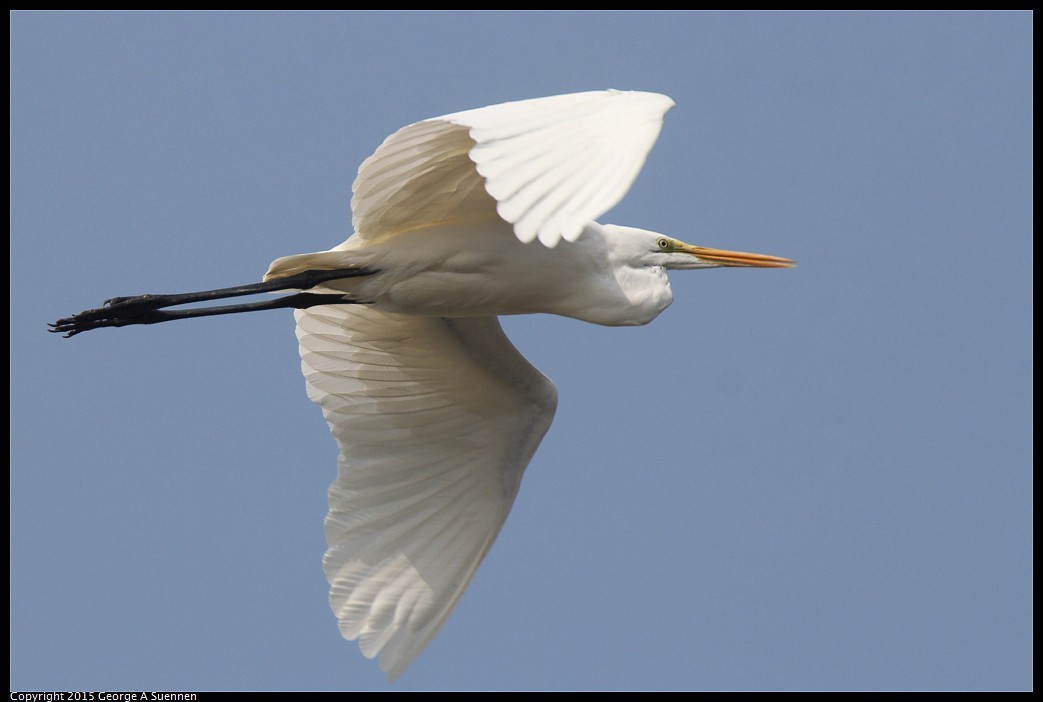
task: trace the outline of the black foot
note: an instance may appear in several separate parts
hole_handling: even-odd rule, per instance
[[[102,307],[85,311],[49,324],[51,333],[62,333],[67,338],[89,330],[105,327],[118,327],[133,324],[149,324],[165,320],[165,315],[159,314],[159,309],[169,304],[166,295],[145,295],[113,298],[105,301]]]

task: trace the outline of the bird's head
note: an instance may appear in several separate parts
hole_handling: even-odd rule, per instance
[[[781,268],[792,267],[796,264],[790,259],[767,255],[719,249],[693,245],[652,231],[615,225],[602,225],[614,253],[640,265],[657,266],[666,269],[690,269],[720,267],[766,267]]]

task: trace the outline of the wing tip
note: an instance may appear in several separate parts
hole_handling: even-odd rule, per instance
[[[491,110],[511,109],[525,105],[554,102],[602,100],[609,98],[621,98],[643,103],[650,107],[657,104],[660,117],[676,105],[675,101],[666,94],[650,91],[609,88],[605,89],[567,93],[548,96],[541,96],[508,101],[490,105],[454,112],[421,121],[428,122],[444,121],[473,129],[477,126],[472,123],[479,114]]]

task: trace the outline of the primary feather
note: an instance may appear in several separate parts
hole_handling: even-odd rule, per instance
[[[515,234],[525,243],[537,239],[551,248],[563,239],[574,242],[584,226],[618,203],[637,176],[660,131],[663,117],[675,103],[661,94],[609,90],[518,101],[450,114],[404,127],[392,135],[361,165],[353,190],[353,222],[357,237],[381,237],[398,231],[464,220],[472,221],[497,216],[514,225]]]

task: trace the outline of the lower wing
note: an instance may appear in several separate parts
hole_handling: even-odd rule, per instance
[[[378,656],[390,679],[397,677],[431,641],[463,592],[506,519],[526,467],[551,422],[556,404],[556,388],[511,345],[495,317],[447,318],[405,316],[358,305],[336,305],[296,311],[297,333],[309,397],[321,406],[340,451],[338,477],[330,488],[326,530],[328,549],[323,563],[331,587],[329,600],[345,639],[357,639],[364,656]]]

